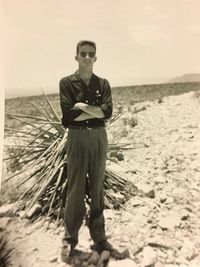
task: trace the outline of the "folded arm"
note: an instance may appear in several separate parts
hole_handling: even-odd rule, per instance
[[[62,123],[64,127],[68,127],[68,125],[74,121],[82,121],[90,119],[98,118],[99,119],[107,119],[111,117],[112,113],[112,104],[111,89],[109,84],[107,80],[104,79],[104,81],[102,87],[102,98],[101,105],[97,106],[88,105],[88,104],[81,102],[75,103],[76,101],[74,94],[71,89],[70,86],[69,81],[66,79],[62,79],[59,84],[60,90],[60,101],[62,113],[63,114],[62,119]]]
[[[74,119],[74,121],[82,121],[90,119],[91,119],[95,118],[91,115],[87,113],[83,112],[79,115],[79,116]]]
[[[81,102],[79,102],[74,105],[74,109],[80,110],[84,113],[85,113],[92,116],[88,118],[109,119],[112,115],[113,107],[112,100],[111,89],[109,83],[105,78],[102,87],[102,102],[100,106],[95,106],[89,105],[85,103]],[[78,118],[74,119],[77,120],[87,115],[85,115],[81,114]]]
[[[88,116],[88,118],[104,118],[104,114],[100,106],[95,106],[89,105],[85,103],[81,102],[79,102],[75,104],[74,107],[76,109],[82,110],[83,112],[77,119],[82,115],[85,115],[81,117],[87,116],[86,117]]]

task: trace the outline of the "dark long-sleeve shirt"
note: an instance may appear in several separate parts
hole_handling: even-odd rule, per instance
[[[75,126],[81,127],[85,127],[104,126],[105,124],[105,120],[110,118],[112,115],[113,106],[112,102],[111,89],[108,81],[93,74],[92,75],[90,82],[88,86],[82,81],[76,73],[72,74],[72,75],[62,78],[59,85],[60,89],[60,101],[62,113],[62,123],[64,127]],[[82,110],[73,108],[77,102],[82,102],[94,106],[99,106],[104,114],[104,119],[95,118],[89,119],[82,121],[74,121],[83,111]]]

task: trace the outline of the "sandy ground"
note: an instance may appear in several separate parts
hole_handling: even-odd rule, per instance
[[[191,92],[186,94],[164,98],[162,103],[154,102],[146,102],[137,104],[146,108],[136,114],[138,124],[135,128],[124,124],[124,119],[132,116],[130,110],[126,113],[108,129],[110,142],[130,143],[132,148],[124,151],[124,161],[120,161],[118,165],[114,163],[108,162],[107,167],[117,172],[133,182],[143,194],[130,199],[121,210],[105,210],[106,228],[109,240],[118,250],[129,249],[132,261],[113,262],[108,266],[136,266],[141,267],[148,266],[163,267],[184,266],[200,267],[200,133],[200,100],[196,93]],[[20,267],[54,267],[68,266],[60,260],[61,241],[63,234],[63,228],[43,219],[32,224],[27,220],[17,217],[11,218],[5,217],[0,219],[4,229],[9,234],[10,242],[15,249],[11,266]],[[83,226],[80,232],[80,240],[78,248],[85,251],[89,251],[89,247],[92,243],[87,228]]]

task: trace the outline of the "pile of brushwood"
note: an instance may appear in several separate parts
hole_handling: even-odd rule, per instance
[[[16,176],[20,177],[20,181],[17,186],[26,185],[26,189],[21,197],[22,208],[27,212],[38,202],[42,207],[40,211],[34,219],[44,215],[51,216],[58,220],[62,217],[62,211],[65,204],[67,185],[67,160],[66,151],[67,131],[61,124],[60,119],[46,95],[43,92],[43,101],[37,103],[32,103],[33,107],[37,110],[40,115],[38,117],[29,115],[15,114],[6,114],[7,118],[19,121],[24,126],[19,129],[9,128],[5,128],[5,136],[15,140],[15,144],[7,145],[7,152],[12,151],[5,159],[16,171],[4,183],[12,179],[16,178]],[[107,208],[120,208],[124,203],[128,199],[133,195],[137,195],[137,189],[132,183],[112,172],[106,169],[105,176],[105,204]],[[109,144],[109,151],[116,149],[122,149],[126,144],[119,145]],[[90,195],[86,187],[85,203],[89,207],[90,202]]]

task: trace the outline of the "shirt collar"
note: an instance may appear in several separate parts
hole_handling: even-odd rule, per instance
[[[77,71],[74,71],[76,72],[72,74],[71,79],[73,81],[80,81],[81,80],[78,74],[79,73],[78,69]],[[97,76],[93,73],[92,72],[91,80],[95,78]]]
[[[72,74],[71,79],[73,81],[79,81],[80,79],[78,75],[78,69],[76,72]]]

